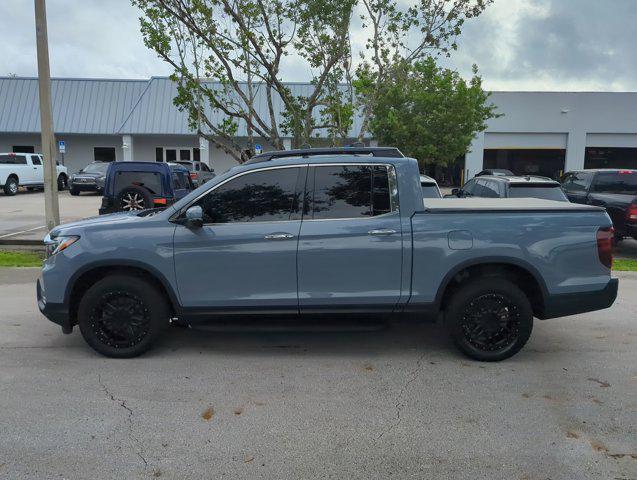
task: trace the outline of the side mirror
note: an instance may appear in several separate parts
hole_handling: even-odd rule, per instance
[[[194,228],[199,228],[203,226],[203,209],[199,206],[192,206],[186,210],[186,226]]]
[[[451,193],[452,195],[459,196],[460,190],[459,188],[453,188],[451,191]]]

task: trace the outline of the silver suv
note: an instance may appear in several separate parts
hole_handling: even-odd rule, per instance
[[[202,185],[208,181],[215,177],[214,169],[209,168],[208,165],[200,161],[177,161],[177,163],[187,168],[190,173],[190,177],[195,187]]]

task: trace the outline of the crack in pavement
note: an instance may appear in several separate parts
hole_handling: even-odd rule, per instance
[[[131,441],[137,445],[138,449],[136,455],[141,459],[144,464],[144,470],[146,470],[148,466],[148,462],[144,455],[144,450],[142,442],[133,434],[133,410],[127,406],[125,400],[115,397],[101,380],[101,375],[98,374],[98,382],[107,396],[114,402],[120,404],[118,405],[127,411],[128,431],[128,436]]]
[[[418,358],[416,362],[416,367],[412,370],[408,379],[402,387],[399,393],[396,398],[395,408],[396,414],[396,418],[395,422],[381,432],[378,436],[376,440],[380,440],[384,435],[392,430],[398,426],[402,420],[401,415],[401,410],[404,405],[401,402],[402,397],[409,386],[416,380],[419,375],[420,371],[422,367],[422,362],[427,352],[423,352]]]

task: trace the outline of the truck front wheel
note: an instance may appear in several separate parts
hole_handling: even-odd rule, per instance
[[[81,299],[78,310],[78,322],[81,333],[85,340],[94,350],[108,357],[121,358],[128,358],[140,355],[149,349],[168,323],[169,317],[169,310],[164,298],[153,285],[139,277],[131,275],[114,274],[103,279],[91,286]]]
[[[465,355],[480,361],[499,361],[513,356],[526,344],[532,331],[533,323],[533,311],[527,296],[513,283],[503,278],[493,277],[484,277],[469,281],[458,289],[451,297],[445,315],[446,323],[455,344]]]

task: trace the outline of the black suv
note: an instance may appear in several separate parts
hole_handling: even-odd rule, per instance
[[[567,172],[562,178],[562,188],[571,202],[605,207],[613,222],[616,241],[628,236],[637,239],[637,170],[631,169],[592,169]]]
[[[194,189],[188,170],[181,165],[161,162],[125,161],[125,162],[112,162],[107,171],[101,208],[99,210],[100,215],[104,214],[165,207],[181,199]]]

